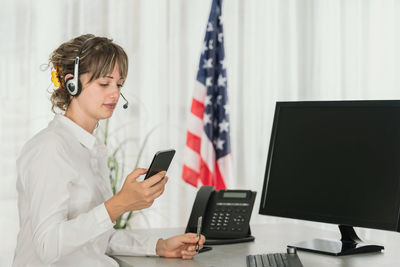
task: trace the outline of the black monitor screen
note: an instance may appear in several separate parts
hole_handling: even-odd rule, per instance
[[[260,214],[270,215],[323,222],[389,230],[398,231],[400,189],[400,101],[312,101],[310,102],[278,102],[276,107],[260,209]]]

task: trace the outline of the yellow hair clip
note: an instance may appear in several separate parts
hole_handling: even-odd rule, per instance
[[[59,87],[60,86],[60,82],[58,78],[57,71],[52,71],[51,74],[51,80],[53,83],[55,87]]]

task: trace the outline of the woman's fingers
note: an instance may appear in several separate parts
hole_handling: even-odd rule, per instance
[[[133,177],[131,179],[137,180],[136,179],[147,172],[147,169],[142,168],[138,168],[136,169],[129,174],[129,177]]]
[[[182,253],[182,258],[185,259],[192,259],[194,256],[198,254],[198,251],[197,253],[194,246],[189,246],[186,250],[182,250],[181,255]]]
[[[165,189],[165,185],[168,180],[168,178],[169,177],[165,176],[164,181],[162,181],[163,184],[158,187],[160,188],[154,189],[154,192],[152,193],[152,197],[155,199],[159,197],[161,195],[162,195]],[[153,190],[154,185],[151,189]]]
[[[146,187],[151,187],[155,185],[159,182],[165,177],[166,173],[166,171],[162,171],[150,177],[142,182]]]
[[[166,176],[164,176],[164,178],[156,184],[149,188],[148,187],[149,193],[152,195],[160,193],[158,192],[163,192],[163,191],[165,187],[166,182],[168,181],[168,177]]]
[[[199,244],[202,246],[205,242],[205,236],[203,235],[200,236]]]

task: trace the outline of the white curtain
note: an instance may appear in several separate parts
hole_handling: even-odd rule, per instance
[[[18,231],[15,184],[16,180],[15,160],[24,143],[52,119],[48,90],[52,89],[49,70],[43,70],[50,54],[59,44],[83,33],[91,33],[110,37],[125,48],[130,59],[129,74],[123,92],[130,102],[128,110],[123,110],[121,102],[110,122],[111,149],[123,140],[130,138],[125,147],[125,173],[132,169],[137,156],[138,148],[152,128],[156,127],[150,137],[139,165],[146,168],[156,150],[172,147],[178,150],[169,173],[170,180],[163,196],[149,209],[135,215],[131,226],[138,228],[173,227],[186,225],[196,192],[194,188],[181,181],[182,153],[185,142],[186,122],[211,1],[199,0],[185,0],[53,1],[3,0],[0,12],[0,101],[0,121],[2,185],[0,189],[0,231],[2,238],[0,249],[0,266],[10,265]],[[270,219],[257,214],[263,180],[275,102],[281,100],[372,99],[399,99],[400,51],[400,0],[225,0],[223,7],[226,58],[228,75],[228,93],[230,98],[232,142],[234,172],[227,182],[230,188],[244,188],[258,191],[252,222],[256,223]],[[98,129],[98,134],[102,136],[103,122]]]

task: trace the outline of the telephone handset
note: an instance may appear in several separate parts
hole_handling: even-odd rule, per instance
[[[196,196],[186,230],[186,232],[196,232],[197,226],[197,221],[199,216],[203,216],[202,234],[206,237],[206,245],[210,245],[225,244],[252,241],[255,239],[251,234],[249,223],[255,199],[256,192],[248,190],[222,190],[216,191],[213,186],[202,186],[199,190]]]

